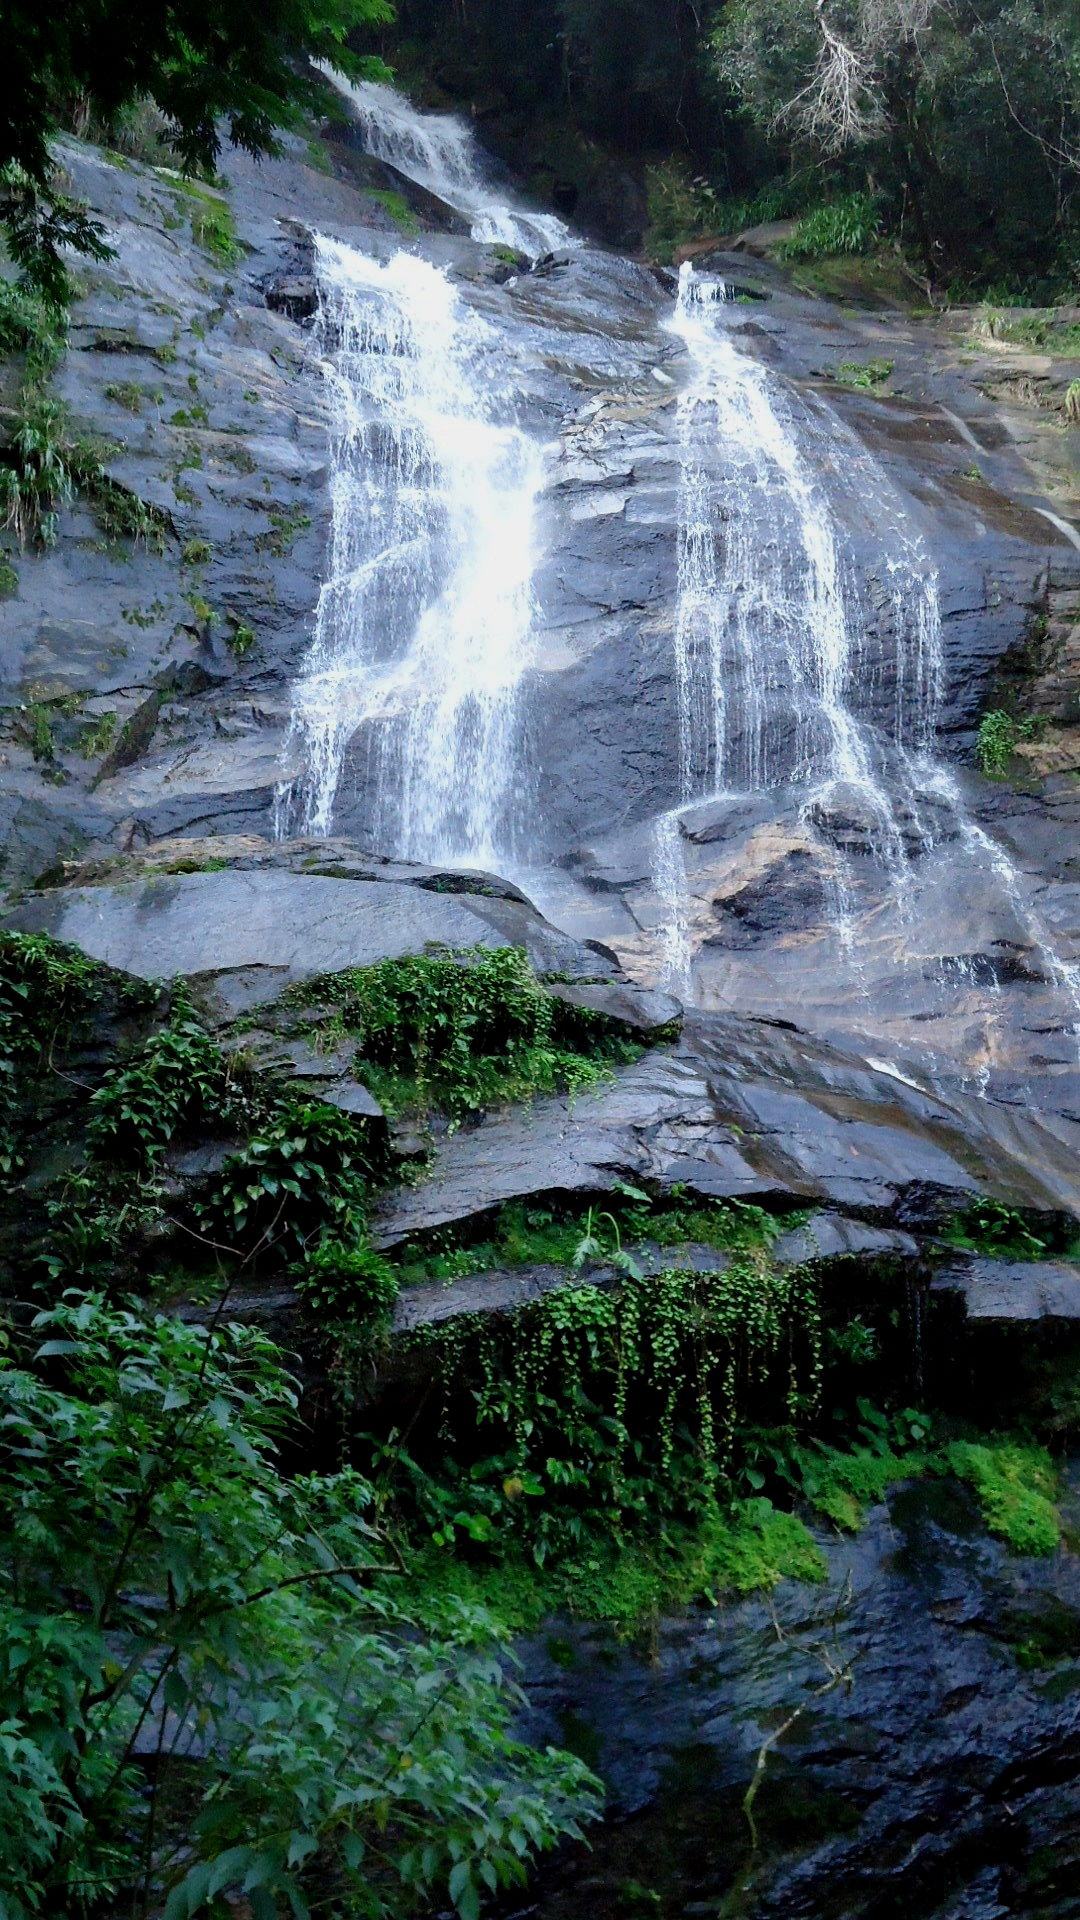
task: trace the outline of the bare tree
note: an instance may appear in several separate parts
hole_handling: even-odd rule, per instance
[[[822,42],[817,62],[808,84],[782,109],[776,120],[793,125],[827,152],[838,152],[879,135],[885,126],[883,105],[878,91],[873,55],[852,44],[833,28],[827,15],[825,0],[816,0],[815,11]],[[888,0],[874,0],[874,4],[888,4]]]

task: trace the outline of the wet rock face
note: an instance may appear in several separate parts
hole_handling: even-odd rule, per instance
[[[674,653],[683,343],[670,331],[673,287],[636,264],[585,247],[528,271],[470,242],[440,208],[346,145],[324,145],[322,172],[297,141],[262,167],[228,156],[235,247],[207,249],[202,205],[169,177],[73,145],[68,156],[77,188],[106,218],[117,258],[88,269],[59,383],[74,425],[114,444],[109,471],[168,516],[163,550],[108,546],[81,507],[64,517],[56,551],[21,560],[19,594],[5,604],[0,666],[6,701],[0,829],[6,881],[24,883],[82,848],[104,857],[171,836],[267,835],[276,791],[295,770],[287,737],[291,687],[306,651],[325,566],[329,417],[312,346],[312,225],[385,258],[402,244],[384,196],[400,191],[422,231],[410,242],[451,274],[497,335],[513,367],[520,418],[550,449],[548,481],[540,502],[535,662],[519,701],[524,832],[515,856],[531,891],[535,868],[570,876],[549,917],[612,950],[641,982],[657,981],[669,904],[656,893],[654,818],[682,798]],[[746,800],[705,803],[683,816],[688,918],[701,1004],[768,1017],[788,1009],[829,1039],[858,1035],[894,1060],[930,1059],[942,1075],[995,1073],[1008,1098],[1043,1097],[1048,1076],[1059,1108],[1080,1111],[1080,1099],[1044,961],[1006,909],[991,915],[977,885],[953,885],[954,830],[932,791],[919,793],[898,828],[905,855],[924,873],[930,909],[918,944],[882,897],[877,824],[850,794],[832,795],[813,812],[783,783]],[[1000,678],[1043,634],[1047,713],[1066,713],[1080,558],[1038,510],[1030,479],[986,396],[924,324],[898,315],[866,316],[796,293],[782,274],[741,257],[710,263],[744,290],[728,317],[736,344],[792,383],[831,445],[872,451],[939,578],[947,672],[941,726],[962,754]],[[1063,762],[1067,791],[1011,797],[972,781],[977,817],[1049,881],[1039,906],[1067,955],[1080,933],[1068,854],[1076,795]],[[891,601],[871,492],[825,472],[864,596],[858,699],[883,722],[896,708]],[[334,825],[374,855],[373,751],[365,735],[347,759]],[[856,988],[838,953],[837,872],[846,861],[847,910],[864,965]],[[844,366],[884,355],[894,364],[885,392],[857,391],[837,377]],[[795,747],[789,696],[775,687],[770,749],[785,766]],[[1008,989],[989,1023],[979,992]],[[44,702],[48,749],[32,731]]]
[[[7,876],[24,879],[77,843],[264,828],[276,781],[290,770],[282,755],[290,687],[311,632],[327,533],[327,416],[307,333],[315,296],[305,222],[387,254],[401,239],[378,194],[399,189],[426,230],[414,244],[448,266],[502,337],[517,369],[523,415],[555,449],[543,511],[538,663],[522,712],[534,796],[531,857],[558,857],[587,838],[642,824],[678,798],[672,627],[679,464],[675,415],[682,349],[666,328],[672,293],[639,267],[590,252],[494,283],[489,259],[403,181],[337,142],[318,171],[297,141],[278,162],[227,161],[236,246],[225,259],[200,241],[202,204],[169,177],[74,146],[66,154],[78,189],[106,220],[117,258],[88,268],[59,385],[75,425],[117,447],[109,471],[169,516],[164,551],[104,550],[82,509],[65,518],[55,553],[21,563],[19,594],[6,605],[0,670],[7,702],[81,700],[86,718],[57,715],[52,761],[34,762],[15,725],[6,744]],[[866,323],[791,293],[776,275],[750,320],[733,321],[743,346],[810,390],[871,443],[917,519],[941,575],[950,670],[946,727],[970,728],[994,664],[1021,640],[1040,601],[1049,527],[1018,505],[1006,513],[1007,488],[1023,489],[1017,464],[1001,451],[977,501],[955,496],[948,485],[959,456],[950,412],[977,404],[909,323],[889,322],[898,369],[888,401],[837,390],[829,369],[859,349]],[[359,750],[339,796],[338,827],[362,838],[372,814],[366,753]],[[112,714],[124,753],[82,760],[79,729]],[[871,520],[848,529],[872,586],[877,557]],[[885,713],[894,690],[876,670],[872,605],[866,680]]]
[[[629,1886],[656,1912],[694,1914],[724,1910],[769,1920],[816,1920],[835,1913],[873,1920],[990,1920],[1033,1915],[1069,1920],[1076,1914],[1080,1756],[1075,1706],[1080,1688],[1080,1568],[1070,1551],[1046,1562],[1015,1560],[983,1534],[966,1493],[948,1482],[896,1490],[857,1539],[822,1541],[830,1565],[827,1590],[780,1588],[772,1599],[708,1609],[659,1627],[650,1658],[592,1631],[560,1626],[527,1652],[531,1732],[546,1739],[571,1737],[610,1782],[613,1817],[586,1855],[574,1851],[542,1876],[533,1898],[546,1920],[621,1910]],[[755,1805],[762,1850],[753,1858],[741,1805],[761,1743],[785,1723]]]

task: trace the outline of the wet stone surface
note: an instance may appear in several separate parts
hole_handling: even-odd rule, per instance
[[[942,1482],[897,1488],[856,1538],[823,1540],[830,1578],[821,1590],[782,1586],[768,1603],[756,1598],[662,1622],[647,1644],[627,1647],[603,1632],[558,1623],[524,1650],[531,1734],[568,1743],[601,1770],[610,1791],[610,1820],[587,1851],[571,1850],[541,1875],[529,1909],[553,1920],[590,1916],[768,1916],[770,1920],[998,1920],[1007,1915],[1072,1920],[1080,1909],[1080,1560],[1068,1545],[1049,1561],[1019,1560],[987,1537],[963,1488]],[[754,1806],[762,1845],[754,1856],[741,1806],[762,1742],[784,1724]]]

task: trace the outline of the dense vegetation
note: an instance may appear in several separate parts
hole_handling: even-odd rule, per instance
[[[433,1140],[503,1102],[558,1092],[582,1102],[637,1051],[613,1022],[549,994],[518,952],[434,953],[320,979],[259,1011],[257,1025],[331,1054],[347,1043],[399,1128],[295,1094],[283,1070],[257,1061],[243,1021],[214,1031],[180,982],[167,989],[115,974],[43,936],[0,935],[0,1626],[0,1914],[183,1916],[220,1911],[220,1895],[245,1896],[257,1920],[312,1913],[403,1915],[448,1901],[472,1920],[484,1896],[523,1879],[531,1857],[593,1816],[598,1787],[578,1761],[516,1741],[503,1640],[558,1609],[636,1631],[663,1606],[826,1574],[803,1512],[851,1529],[895,1479],[935,1473],[966,1481],[989,1526],[1024,1553],[1051,1553],[1059,1538],[1056,1465],[1030,1437],[989,1437],[904,1404],[911,1341],[905,1276],[882,1267],[867,1317],[852,1312],[847,1279],[834,1286],[777,1246],[806,1217],[623,1185],[601,1199],[516,1205],[378,1253],[370,1226],[386,1183],[417,1178]],[[463,1314],[390,1337],[396,1298],[409,1285],[540,1263],[551,1287],[513,1317]],[[297,1286],[307,1405],[266,1337],[230,1320],[230,1302],[249,1278],[289,1275]],[[1032,1224],[989,1203],[944,1226],[957,1243],[1042,1252]],[[372,1404],[371,1382],[389,1362],[392,1391]]]
[[[492,0],[449,11],[440,0],[400,0],[397,23],[378,42],[406,73],[419,70],[455,99],[466,100],[518,158],[533,156],[537,182],[573,198],[581,167],[580,142],[600,141],[650,169],[654,244],[666,251],[683,240],[774,217],[803,216],[803,251],[839,252],[897,243],[920,276],[938,288],[995,287],[1002,292],[1060,298],[1074,290],[1080,229],[1080,18],[1071,0],[780,0],[661,0],[523,0],[511,10]]]

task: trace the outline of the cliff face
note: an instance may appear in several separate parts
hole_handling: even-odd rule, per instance
[[[447,268],[506,340],[526,419],[551,440],[540,592],[541,666],[529,699],[542,817],[533,854],[558,858],[617,828],[631,831],[675,798],[672,644],[678,471],[670,367],[677,347],[665,330],[671,295],[642,270],[590,252],[511,282],[489,250],[447,230],[461,223],[421,190],[343,146],[295,144],[285,157],[256,166],[232,155],[223,195],[85,146],[64,149],[74,186],[106,221],[116,256],[102,267],[83,262],[69,345],[55,382],[74,431],[106,442],[108,472],[167,517],[159,544],[107,540],[84,506],[65,513],[50,553],[14,553],[19,588],[3,603],[4,853],[7,880],[30,880],[63,851],[199,830],[265,831],[288,717],[289,688],[310,637],[324,564],[328,518],[327,398],[311,348],[310,227],[339,234],[384,257],[400,245],[403,206],[416,248]],[[728,262],[760,294],[736,329],[742,345],[838,409],[875,452],[918,516],[941,578],[949,679],[944,724],[965,744],[1002,663],[1014,659],[1055,598],[1055,634],[1080,568],[1080,556],[1035,507],[1061,474],[1059,423],[985,398],[1004,351],[970,357],[932,323],[842,309],[795,292],[774,268]],[[871,394],[835,384],[836,368],[873,356],[894,362],[887,388]],[[336,825],[362,832],[370,803],[357,769]],[[1057,664],[1054,700],[1066,718],[1075,678],[1067,645]],[[852,534],[873,569],[873,516]],[[1042,447],[1058,458],[1058,476],[1023,462]]]

